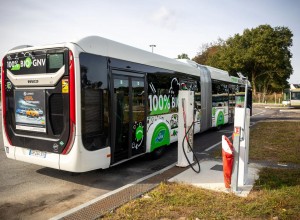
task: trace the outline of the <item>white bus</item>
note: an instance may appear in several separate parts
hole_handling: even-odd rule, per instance
[[[285,89],[283,95],[284,95],[282,104],[286,106],[295,107],[299,108],[300,106],[300,84],[291,84],[289,89]]]
[[[31,46],[20,46],[7,52],[2,61],[2,127],[5,152],[8,158],[58,169],[74,172],[83,172],[96,169],[104,169],[146,153],[151,153],[158,156],[162,153],[162,149],[177,140],[178,122],[177,96],[180,89],[195,90],[195,120],[202,121],[193,128],[195,133],[202,132],[213,127],[219,127],[232,121],[234,112],[234,106],[244,101],[237,95],[244,91],[244,83],[238,78],[229,76],[227,72],[188,61],[181,62],[106,39],[99,37],[91,36],[73,42],[35,47]],[[247,106],[252,105],[249,100]]]

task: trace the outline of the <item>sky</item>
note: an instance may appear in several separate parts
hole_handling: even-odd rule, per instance
[[[191,58],[195,57],[204,44],[215,42],[220,38],[225,40],[236,34],[242,34],[244,30],[258,27],[259,25],[268,24],[273,27],[280,26],[288,27],[293,33],[293,45],[290,49],[293,55],[291,62],[294,71],[289,81],[291,83],[300,83],[300,0],[294,0],[173,0],[85,0],[81,1],[67,0],[53,0],[49,1],[31,0],[0,0],[0,57],[2,58],[9,49],[21,45],[30,45],[34,46],[57,43],[66,42],[92,35],[96,35],[136,47],[144,50],[151,51],[150,45],[156,45],[153,52],[174,59],[180,54],[185,53]]]

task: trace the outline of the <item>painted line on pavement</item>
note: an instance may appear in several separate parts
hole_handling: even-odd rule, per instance
[[[209,151],[214,148],[220,144],[221,144],[222,141],[219,142],[204,150],[205,151]]]
[[[206,150],[206,152],[211,150],[216,147],[222,143],[222,141],[219,142],[204,150],[205,152]],[[230,139],[233,137],[231,135],[226,137],[228,137]]]
[[[262,114],[266,112],[266,110],[263,111],[258,113],[251,116],[251,117]]]

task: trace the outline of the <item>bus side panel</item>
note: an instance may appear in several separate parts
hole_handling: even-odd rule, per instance
[[[32,152],[30,149],[18,147],[15,147],[15,159],[18,160],[34,164],[52,168],[59,169],[59,154],[47,152],[42,152],[46,154],[41,155],[32,155],[31,156]]]
[[[300,100],[291,100],[290,103],[291,106],[294,107],[300,107]]]
[[[76,136],[73,146],[72,150],[66,155],[64,155],[60,154],[59,163],[59,169],[68,171],[73,172],[84,172],[97,169],[105,169],[109,167],[111,162],[111,151],[110,147],[107,147],[99,150],[91,151],[86,150],[83,146],[81,141],[78,140],[80,140],[79,136]]]

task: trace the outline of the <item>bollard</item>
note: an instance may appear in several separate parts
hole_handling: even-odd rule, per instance
[[[229,139],[224,135],[222,135],[222,153],[223,167],[223,171],[225,188],[230,188],[231,183],[231,179],[233,164],[233,146]]]

